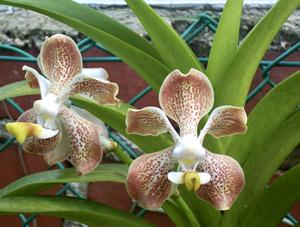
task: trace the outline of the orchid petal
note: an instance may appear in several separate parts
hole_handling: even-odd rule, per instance
[[[14,123],[16,127],[13,129],[9,129],[10,125],[7,125],[8,131],[11,131],[12,134],[14,134],[18,142],[22,143],[22,147],[26,152],[38,154],[45,154],[50,152],[60,143],[61,139],[61,134],[57,131],[48,130],[43,128],[39,125],[35,124],[37,116],[35,114],[33,108],[25,112],[18,118],[18,122]],[[41,130],[40,135],[33,132],[35,127],[39,129],[37,131]]]
[[[178,70],[173,71],[167,76],[162,85],[160,90],[159,97],[159,101],[162,108],[166,115],[173,119],[179,125],[180,131],[180,135],[187,135],[187,134],[196,136],[197,132],[197,127],[199,122],[201,118],[207,114],[211,109],[213,105],[214,97],[213,89],[211,84],[207,77],[199,71],[192,68],[187,74],[183,74]]]
[[[40,57],[40,62],[39,62],[41,69],[45,74],[51,83],[49,90],[49,92],[53,93],[57,95],[61,92],[62,89],[71,83],[76,76],[81,73],[82,67],[82,63],[81,54],[77,46],[73,40],[69,37],[61,34],[58,34],[46,39],[41,48]]]
[[[212,152],[207,151],[207,155],[205,159],[199,166],[197,170],[206,172],[210,174],[211,180],[206,184],[200,187],[197,192],[199,196],[211,203],[216,209],[221,210],[228,210],[232,205],[243,188],[245,183],[243,170],[242,169],[237,161],[229,156],[211,153]]]
[[[172,151],[173,147],[170,147],[162,151],[149,154],[145,154],[141,156],[134,160],[130,167],[128,172],[127,183],[127,190],[131,198],[135,200],[143,207],[147,209],[156,209],[161,207],[164,202],[170,195],[172,191],[172,183],[168,179],[167,174],[176,168],[176,161],[172,155]]]
[[[23,66],[22,70],[26,71],[25,78],[30,88],[40,88],[41,96],[43,98],[47,95],[50,84],[49,80],[48,80],[37,72],[36,70],[32,68],[27,66]]]
[[[208,120],[204,129],[208,133],[216,137],[221,137],[236,134],[242,134],[246,132],[247,130],[247,125],[246,127],[247,119],[247,115],[244,109],[245,108],[240,107],[226,106],[222,106],[213,110]]]
[[[83,118],[71,110],[67,108],[63,107],[60,112],[58,116],[69,137],[72,154],[71,155],[72,162],[74,163],[76,170],[79,174],[84,175],[90,172],[95,169],[102,159],[103,153],[100,142],[98,131],[96,126],[87,120]]]
[[[170,181],[175,184],[183,184],[184,182],[184,174],[186,173],[182,172],[169,172],[167,176],[169,181]]]
[[[169,131],[175,141],[177,141],[179,137],[163,111],[160,109],[156,107],[145,107],[145,108],[138,110],[133,109],[129,109],[126,118],[127,133],[131,134],[148,135],[156,136]]]
[[[90,77],[82,74],[80,77],[79,75],[70,86],[68,90],[67,90],[64,95],[64,99],[71,95],[80,94],[85,97],[89,98],[93,100],[99,104],[116,104],[120,102],[120,100],[115,96],[119,93],[119,88],[117,84],[103,79],[98,78],[96,77],[100,75],[95,75],[95,77]]]

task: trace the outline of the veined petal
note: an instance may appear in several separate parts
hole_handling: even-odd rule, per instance
[[[41,154],[45,154],[51,152],[60,143],[61,139],[61,133],[57,133],[58,131],[47,130],[36,124],[35,124],[37,116],[35,114],[33,109],[29,109],[20,116],[15,124],[12,129],[8,129],[16,138],[19,143],[23,142],[22,146],[25,151],[30,153]],[[41,135],[36,135],[35,128],[36,127],[41,131]],[[11,126],[7,125],[7,129]],[[13,129],[14,127],[15,125],[15,129]]]
[[[212,86],[209,80],[204,74],[197,70],[191,69],[187,74],[183,74],[178,70],[173,71],[167,76],[162,85],[160,90],[159,97],[159,101],[161,106],[163,110],[166,114],[168,116],[178,123],[180,130],[180,135],[185,135],[190,134],[196,136],[197,132],[197,127],[199,122],[201,118],[207,114],[211,109],[213,105],[214,99],[214,95]]]
[[[172,126],[165,114],[162,110],[156,107],[146,107],[139,110],[133,109],[129,109],[126,118],[126,124],[127,128],[126,129],[128,133],[132,134],[147,135],[151,135],[156,136],[162,133],[169,132],[172,136],[175,142],[176,141],[177,141],[179,137],[178,135]]]
[[[95,77],[90,77],[85,75],[80,75],[82,76],[78,76],[66,91],[65,95],[64,93],[65,98],[72,95],[79,94],[83,95],[84,96],[93,100],[99,104],[116,104],[120,102],[120,100],[115,96],[119,93],[119,88],[117,84],[106,80],[102,79],[96,77],[100,75],[96,75]]]
[[[99,164],[102,159],[103,153],[100,143],[98,131],[96,126],[87,120],[78,115],[70,109],[66,108],[62,108],[58,116],[60,120],[62,125],[65,129],[69,135],[71,150],[72,152],[71,157],[72,161],[75,166],[76,170],[79,174],[84,175],[92,171]]]
[[[228,210],[232,205],[243,188],[245,183],[243,171],[238,162],[229,156],[211,153],[212,152],[207,151],[207,155],[205,159],[199,166],[197,170],[206,172],[210,174],[211,180],[205,185],[201,186],[197,192],[199,196],[211,203],[216,209],[221,210]]]
[[[81,73],[82,67],[82,63],[81,54],[77,46],[73,40],[69,37],[65,35],[60,34],[56,34],[46,39],[41,48],[40,55],[40,66],[42,71],[46,74],[47,78],[51,81],[51,85],[49,91],[50,92],[58,95],[64,87],[71,83],[71,82],[77,75]]]
[[[43,98],[47,95],[50,84],[49,80],[48,80],[41,75],[34,69],[30,67],[26,66],[23,66],[22,70],[26,71],[25,78],[30,88],[40,88],[41,96]]]
[[[247,115],[243,107],[223,106],[221,106],[215,109],[214,109],[209,118],[204,129],[205,130],[210,134],[216,137],[221,137],[236,134],[242,134],[246,132],[247,130],[247,125],[246,127],[247,119]]]
[[[176,168],[176,160],[172,157],[172,152],[173,146],[162,151],[149,154],[145,154],[141,156],[134,160],[130,167],[128,172],[127,183],[127,190],[131,198],[138,202],[141,206],[147,209],[156,209],[161,207],[163,203],[170,195],[172,191],[172,183],[168,179],[167,174]]]

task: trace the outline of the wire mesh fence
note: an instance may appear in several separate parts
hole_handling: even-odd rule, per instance
[[[261,91],[268,86],[272,88],[277,85],[271,78],[270,74],[274,67],[300,67],[300,61],[290,61],[285,59],[300,48],[300,40],[283,53],[273,60],[264,60],[260,62],[260,66],[262,79],[260,83],[250,92],[247,98],[247,102],[251,100]],[[190,24],[181,35],[184,40],[188,43],[190,43],[202,32],[207,28],[213,32],[215,32],[218,25],[218,21],[208,14],[204,13],[200,13],[197,20]],[[112,54],[102,46],[89,38],[86,38],[77,43],[78,47],[83,54],[92,48],[96,48],[109,54],[109,56],[93,56],[83,57],[83,62],[122,62],[122,60]],[[0,55],[0,61],[26,62],[37,63],[37,58],[29,53],[23,50],[13,46],[4,44],[0,44],[0,50],[17,54],[17,56],[5,55]],[[109,129],[109,135],[112,140],[116,141],[125,152],[127,152],[130,157],[134,158],[138,155],[129,142],[112,129]],[[64,195],[67,191],[80,198],[84,198],[85,196],[76,191],[70,184],[66,183],[60,190],[56,192],[56,196]],[[22,227],[28,227],[35,219],[38,215],[33,214],[30,216],[26,216],[23,214],[18,214],[19,219],[20,217]],[[141,99],[152,90],[150,86],[147,86],[143,89],[129,101],[130,104],[134,104]],[[25,111],[12,99],[6,99],[5,102],[21,114]],[[0,146],[0,152],[5,152],[7,147],[14,143],[15,138],[7,138]],[[285,222],[293,225],[298,223],[296,219],[291,214],[287,214],[284,219]],[[208,59],[204,57],[199,57],[199,61],[203,63],[207,63]],[[142,216],[145,214],[146,210],[142,209],[135,215]],[[61,163],[57,163],[56,167],[63,169],[66,167]],[[134,211],[136,204],[134,203],[131,210]]]

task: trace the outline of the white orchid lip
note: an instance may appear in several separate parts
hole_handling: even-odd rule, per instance
[[[58,96],[51,93],[50,93],[46,95],[46,97],[40,100],[35,101],[33,107],[36,113],[37,114],[39,115],[46,121],[47,118],[56,118],[57,115],[59,111],[59,107],[62,105],[61,102],[58,101]]]

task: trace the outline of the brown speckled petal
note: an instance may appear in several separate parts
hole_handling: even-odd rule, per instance
[[[180,130],[180,134],[183,135],[191,134],[196,136],[198,124],[201,118],[207,114],[211,109],[213,105],[214,97],[213,89],[211,84],[207,77],[198,70],[192,69],[186,74],[182,74],[178,69],[169,74],[164,81],[161,87],[159,95],[159,101],[162,108],[166,114],[168,116],[178,123]]]
[[[243,189],[245,181],[244,178],[244,174],[242,169],[237,161],[229,156],[211,153],[212,152],[207,151],[207,155],[204,161],[200,165],[197,170],[209,173],[211,176],[211,181],[206,184],[201,186],[197,193],[201,197],[211,203],[216,209],[221,210],[228,210],[232,205],[242,189]]]
[[[168,180],[167,176],[168,172],[173,171],[176,166],[176,161],[172,155],[173,146],[162,151],[149,154],[145,154],[141,156],[134,160],[130,167],[128,172],[127,183],[127,190],[131,198],[138,202],[141,206],[147,209],[156,209],[161,207],[164,202],[170,195],[172,191],[172,183]]]
[[[71,149],[72,152],[71,157],[72,161],[75,166],[76,170],[79,174],[84,175],[90,172],[97,167],[101,160],[102,160],[103,152],[100,144],[98,131],[96,126],[87,120],[78,115],[74,112],[67,108],[62,108],[58,116],[63,126],[67,132],[69,136]]]
[[[246,132],[247,130],[247,125],[246,127],[247,119],[247,115],[244,109],[245,108],[240,107],[226,106],[222,106],[213,110],[213,111],[210,116],[204,129],[206,129],[208,133],[216,137],[221,137],[236,134],[242,134]]]
[[[41,68],[42,72],[46,74],[45,76],[51,81],[51,85],[49,91],[50,92],[58,95],[64,87],[71,83],[72,80],[81,72],[82,68],[82,63],[81,54],[78,48],[73,40],[69,37],[65,35],[60,34],[56,34],[46,39],[41,48],[40,55],[40,60],[39,64]]]
[[[93,100],[99,104],[116,104],[120,102],[120,100],[115,96],[119,93],[119,88],[117,84],[103,79],[95,78],[84,76],[80,76],[71,86],[70,84],[70,89],[65,95],[65,96],[69,96],[77,94],[80,94],[84,96]]]
[[[46,154],[50,152],[57,147],[57,146],[60,142],[62,137],[61,133],[58,133],[57,135],[51,138],[47,139],[40,139],[33,136],[27,137],[25,141],[22,146],[25,151],[30,153],[39,154]],[[29,109],[20,116],[17,120],[19,122],[27,122],[36,123],[37,116],[35,114],[33,109]]]
[[[168,132],[169,131],[174,138],[175,140],[178,136],[165,114],[162,110],[156,107],[146,107],[138,110],[134,109],[129,109],[126,118],[126,124],[127,128],[126,129],[128,133],[132,134],[147,135],[151,135],[156,136],[162,133]]]

